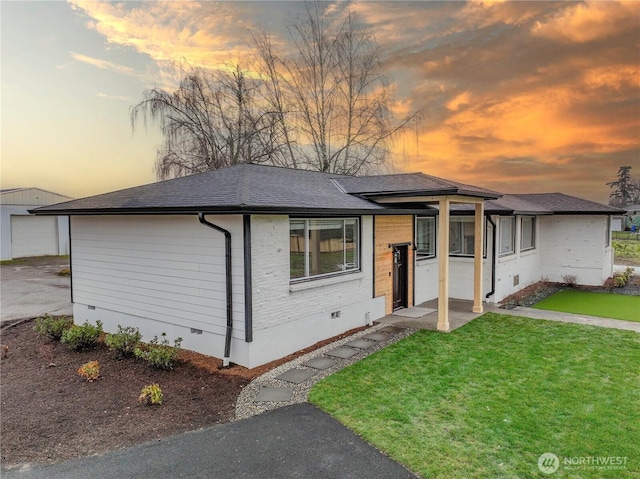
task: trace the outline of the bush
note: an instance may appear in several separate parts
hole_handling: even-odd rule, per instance
[[[84,364],[77,370],[78,374],[85,378],[88,382],[92,382],[100,377],[100,366],[98,361],[91,361]]]
[[[120,358],[133,356],[135,351],[139,344],[141,339],[141,335],[138,328],[128,327],[123,328],[120,324],[118,327],[117,332],[112,334],[107,334],[105,338],[105,343],[109,348],[111,350],[115,350]]]
[[[624,275],[616,275],[614,278],[614,286],[618,288],[622,288],[622,287],[626,286],[627,282],[626,277],[625,279]]]
[[[166,333],[162,333],[163,340],[159,343],[157,335],[143,350],[141,347],[137,347],[134,352],[136,358],[144,359],[157,369],[168,370],[173,369],[179,351],[182,338],[177,338],[174,342],[174,346],[169,346],[169,342],[166,338]]]
[[[69,346],[70,349],[78,351],[89,349],[95,347],[102,332],[102,321],[97,321],[95,326],[85,321],[84,325],[74,325],[63,333],[62,336],[61,341]]]
[[[160,386],[156,383],[143,387],[137,401],[143,404],[152,405],[158,405],[162,404],[163,395]]]
[[[562,279],[565,286],[571,287],[575,287],[577,284],[577,276],[572,274],[567,274],[562,276]]]
[[[34,329],[38,334],[49,337],[56,340],[60,340],[64,332],[70,328],[73,324],[73,319],[68,317],[62,317],[54,318],[46,314],[45,316],[36,318]]]

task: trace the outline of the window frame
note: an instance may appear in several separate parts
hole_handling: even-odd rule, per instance
[[[536,216],[531,215],[521,216],[520,227],[520,251],[524,252],[536,249],[537,229],[537,220]],[[531,241],[531,246],[525,246],[524,243],[525,238],[524,231],[524,221],[531,219],[531,233],[530,237]]]
[[[437,255],[437,225],[436,216],[415,216],[415,254],[416,260],[422,260],[435,258]],[[431,251],[424,249],[419,248],[418,233],[419,229],[418,224],[420,220],[430,220],[432,223],[431,236]]]
[[[335,276],[354,273],[361,271],[362,235],[362,226],[361,217],[310,217],[306,218],[296,217],[289,217],[289,274],[290,284],[309,281]],[[311,222],[324,222],[341,222],[342,226],[343,262],[341,263],[344,269],[337,271],[333,271],[325,273],[310,274],[310,251],[309,244],[310,240]],[[304,271],[303,276],[292,277],[291,225],[296,222],[304,222]],[[355,247],[354,255],[355,265],[353,268],[346,269],[348,252],[346,246],[348,242],[347,229],[347,221],[355,221],[353,232],[356,237],[354,241]]]
[[[516,253],[515,248],[516,250],[516,218],[513,216],[499,216],[499,226],[498,257],[504,257],[512,255]],[[511,223],[510,245],[511,249],[507,251],[503,251],[503,222],[508,221]]]
[[[475,256],[475,215],[450,215],[449,220],[449,257],[472,258]],[[463,253],[464,233],[462,230],[462,225],[466,222],[473,224],[474,240],[474,245],[470,253]],[[462,238],[460,249],[457,251],[453,251],[451,247],[451,227],[454,222],[458,223],[460,225],[460,229],[459,233]],[[488,223],[485,215],[483,215],[483,232],[484,230],[483,252],[482,257],[487,258],[487,235]]]

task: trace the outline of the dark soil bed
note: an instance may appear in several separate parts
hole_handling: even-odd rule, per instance
[[[220,360],[189,351],[181,351],[178,364],[172,371],[160,371],[137,359],[119,359],[102,344],[93,351],[73,352],[65,345],[40,336],[33,330],[34,320],[2,323],[0,349],[3,353],[0,368],[0,445],[2,468],[11,468],[23,463],[52,463],[99,453],[233,420],[236,402],[241,389],[254,378],[285,362],[364,328],[358,328],[321,342],[276,361],[253,369],[238,366],[222,369]],[[137,400],[142,388],[153,383],[158,383],[164,395],[162,405],[141,405]],[[80,366],[92,360],[99,361],[101,377],[90,384],[76,372]]]

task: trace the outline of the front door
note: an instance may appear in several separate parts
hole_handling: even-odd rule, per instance
[[[408,296],[408,246],[404,245],[400,246],[393,246],[393,311],[408,306],[407,300]]]

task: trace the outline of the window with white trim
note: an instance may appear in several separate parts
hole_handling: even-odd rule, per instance
[[[499,255],[502,256],[512,254],[515,252],[515,217],[500,217],[500,232],[499,251]]]
[[[449,253],[453,256],[474,256],[475,240],[475,216],[451,216],[449,228]],[[486,240],[483,246],[483,255],[486,255]]]
[[[294,280],[325,276],[351,271],[359,270],[360,246],[358,218],[336,218],[334,219],[290,219],[290,279]]]
[[[421,259],[432,258],[436,256],[436,230],[435,217],[416,217],[416,259]]]
[[[535,249],[536,229],[536,218],[533,216],[523,216],[521,219],[521,241],[520,250],[525,251]]]

